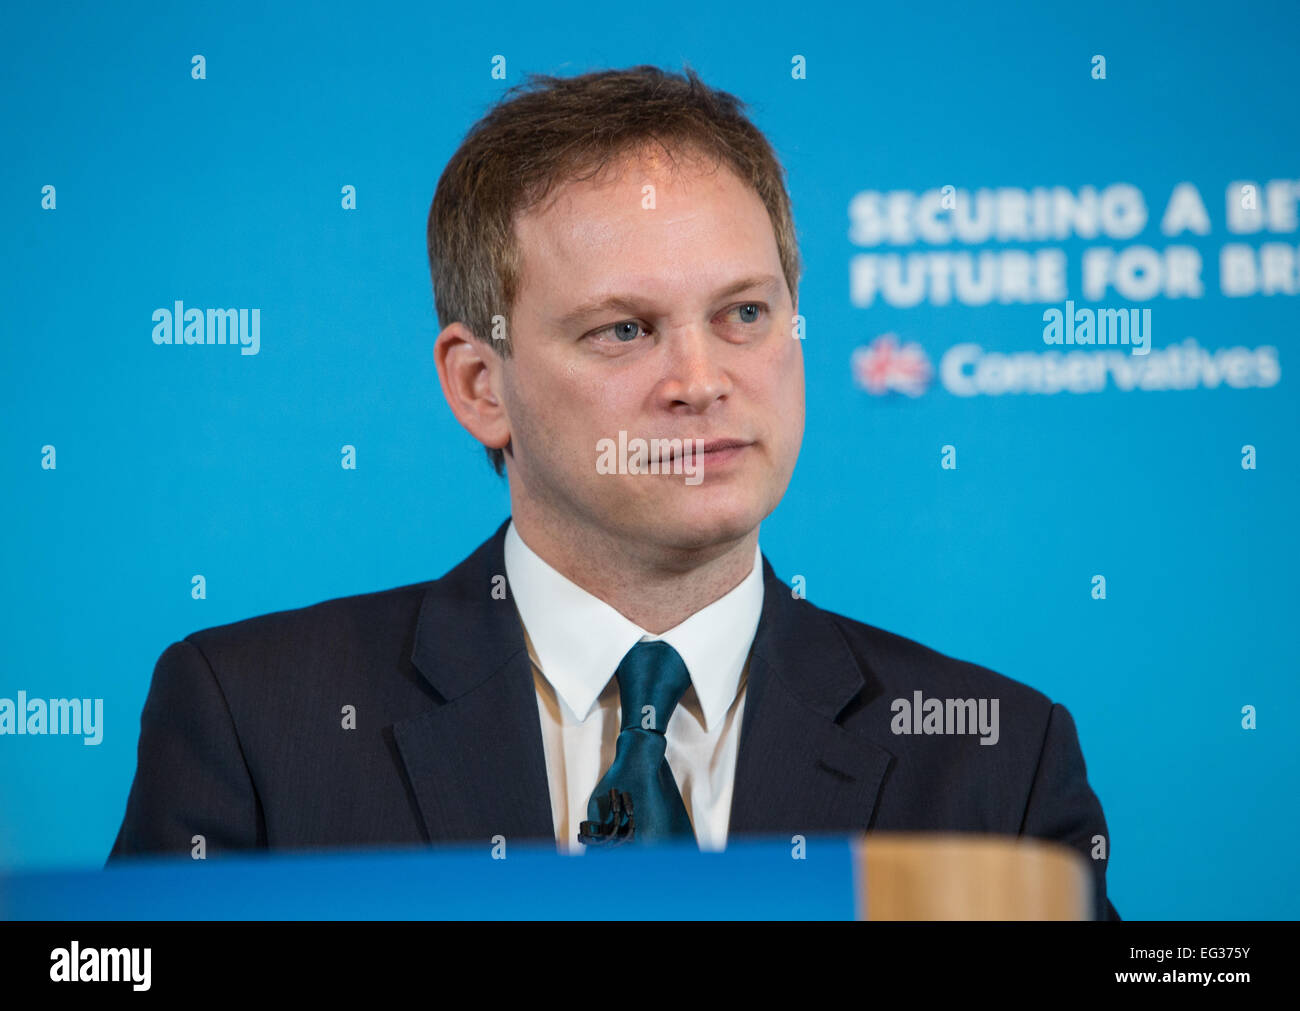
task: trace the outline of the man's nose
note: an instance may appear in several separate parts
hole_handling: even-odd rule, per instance
[[[665,343],[665,372],[662,387],[663,396],[674,403],[685,403],[697,412],[705,410],[716,400],[730,392],[731,383],[724,361],[727,344],[702,326],[688,325],[669,331]]]

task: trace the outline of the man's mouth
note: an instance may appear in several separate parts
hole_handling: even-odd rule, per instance
[[[704,446],[704,452],[709,453],[751,445],[752,443],[744,440],[736,439],[721,439],[719,440],[707,441]]]
[[[702,450],[699,445],[700,440],[684,439],[683,453],[674,453],[671,462],[675,463],[684,457],[692,459],[697,462],[702,460],[717,459],[734,454],[743,448],[753,445],[752,441],[730,438],[729,439],[704,440]]]

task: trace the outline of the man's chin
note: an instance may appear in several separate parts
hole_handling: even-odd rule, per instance
[[[644,517],[643,529],[647,539],[664,546],[685,550],[696,550],[733,543],[751,533],[764,517],[753,500],[740,502],[722,500],[714,501],[707,494],[696,497],[691,495],[671,496],[672,501],[666,502]]]

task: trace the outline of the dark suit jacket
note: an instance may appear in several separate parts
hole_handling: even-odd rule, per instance
[[[194,834],[205,836],[208,856],[251,848],[354,847],[554,836],[547,775],[530,660],[513,600],[493,598],[493,576],[504,576],[504,524],[471,555],[441,579],[253,618],[193,633],[162,652],[142,714],[137,769],[110,861],[132,854],[189,851]],[[1073,721],[1065,708],[1021,683],[793,597],[764,557],[765,599],[752,650],[728,834],[806,834],[863,830],[969,831],[1056,839],[1081,851],[1095,875],[1096,907],[1105,918],[1118,918],[1105,893],[1106,860],[1092,860],[1093,836],[1108,836],[1102,809],[1089,785]],[[895,735],[891,703],[921,690],[925,698],[998,698],[1000,740],[983,746],[977,735]],[[343,729],[345,706],[355,707],[355,729]]]

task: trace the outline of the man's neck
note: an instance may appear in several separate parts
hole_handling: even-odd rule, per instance
[[[651,634],[662,634],[734,589],[752,572],[759,531],[758,526],[736,541],[699,548],[669,550],[645,544],[631,545],[600,530],[557,525],[516,504],[512,519],[521,539],[539,557],[566,578],[598,598]]]

